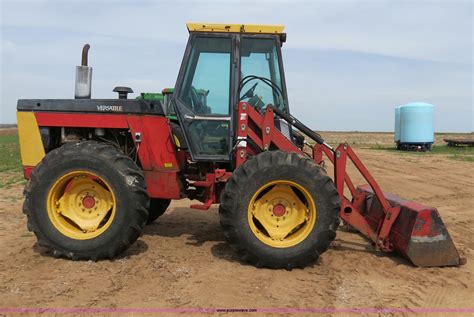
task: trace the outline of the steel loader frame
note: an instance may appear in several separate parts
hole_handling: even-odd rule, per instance
[[[311,157],[319,165],[324,164],[323,153],[334,166],[334,179],[338,193],[341,199],[340,218],[349,225],[355,228],[367,238],[371,240],[377,249],[386,252],[396,251],[406,257],[414,264],[418,266],[455,266],[463,264],[465,260],[461,259],[436,209],[412,201],[408,201],[383,191],[353,150],[347,143],[341,144],[335,149],[325,142],[320,135],[314,132],[292,116],[270,105],[262,114],[245,102],[240,102],[237,107],[237,141],[235,149],[235,163],[237,167],[245,162],[248,156],[255,155],[262,151],[275,149],[292,152]],[[308,154],[294,144],[275,127],[275,115],[283,119],[316,142],[315,146],[305,143],[312,148],[312,153]],[[355,187],[347,171],[348,160],[350,160],[368,184]],[[346,185],[350,193],[351,199],[343,195]],[[398,217],[403,212],[405,217]]]

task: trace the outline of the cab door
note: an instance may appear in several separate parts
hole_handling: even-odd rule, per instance
[[[232,129],[231,110],[236,101],[233,93],[235,70],[234,45],[235,37],[231,34],[211,34],[201,33],[199,34],[191,34],[181,68],[172,102],[173,102],[193,160],[198,161],[228,161],[231,149],[231,134]]]

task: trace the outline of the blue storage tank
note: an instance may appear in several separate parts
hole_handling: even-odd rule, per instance
[[[399,107],[399,114],[400,118],[399,125],[399,147],[403,149],[430,150],[434,140],[434,106],[430,104],[421,102],[413,102]]]
[[[399,106],[395,108],[395,127],[394,140],[395,142],[399,142],[400,140],[400,107],[402,106]]]

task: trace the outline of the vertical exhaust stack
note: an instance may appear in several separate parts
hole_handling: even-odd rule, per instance
[[[82,51],[82,59],[81,66],[76,66],[76,70],[75,93],[75,99],[91,99],[91,91],[92,71],[92,67],[88,67],[88,53],[90,46],[89,44],[85,44]]]

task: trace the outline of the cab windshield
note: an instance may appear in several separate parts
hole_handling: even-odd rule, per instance
[[[243,37],[241,44],[241,57],[240,100],[248,102],[257,109],[265,108],[269,103],[283,110],[285,109],[282,83],[279,59],[277,49],[277,41],[274,39],[250,38]]]

